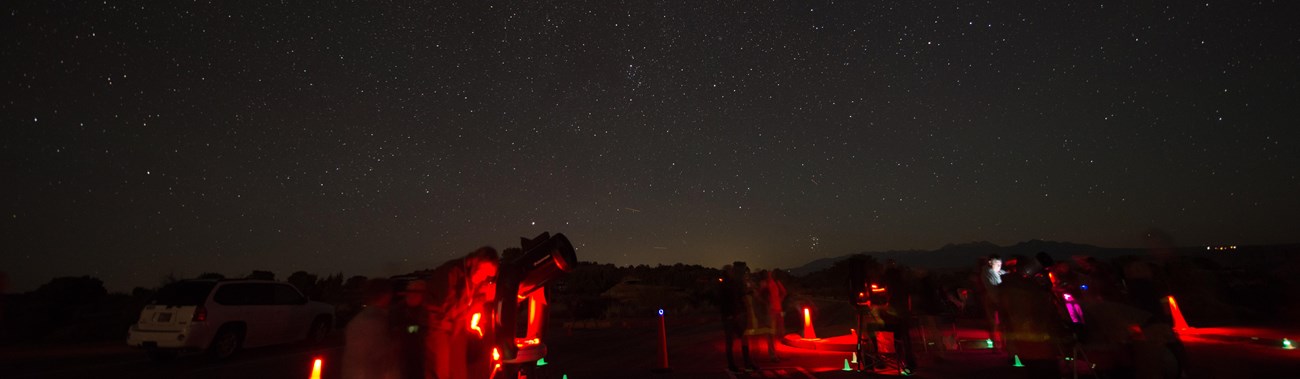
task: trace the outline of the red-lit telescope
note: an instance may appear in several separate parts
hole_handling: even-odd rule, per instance
[[[528,370],[535,366],[534,362],[544,358],[547,352],[541,333],[545,326],[547,302],[544,285],[572,270],[577,261],[575,249],[563,234],[544,233],[533,239],[520,239],[524,253],[515,259],[501,263],[498,273],[495,299],[497,303],[492,328],[494,335],[493,340],[499,355],[504,377],[509,378],[517,377],[520,369]],[[516,330],[516,320],[520,317],[521,305],[526,302],[527,328],[521,331]]]

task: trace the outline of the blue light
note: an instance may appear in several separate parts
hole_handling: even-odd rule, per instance
[[[664,314],[664,310],[662,309],[658,309],[658,314],[661,316],[665,315]]]
[[[1080,286],[1081,290],[1085,290],[1084,291],[1088,290],[1088,285],[1085,284]]]

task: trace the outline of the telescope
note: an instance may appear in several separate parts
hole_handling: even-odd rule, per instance
[[[543,233],[532,239],[521,238],[522,255],[500,263],[496,291],[495,344],[499,350],[501,362],[507,364],[516,364],[535,361],[546,356],[546,346],[541,340],[546,318],[546,301],[544,285],[572,270],[577,261],[575,249],[563,234]],[[516,330],[521,304],[527,302],[527,326],[522,335]]]

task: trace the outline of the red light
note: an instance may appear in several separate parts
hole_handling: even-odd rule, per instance
[[[810,310],[807,306],[803,308],[804,320],[804,334],[803,338],[809,340],[813,339],[817,339],[814,328],[811,321],[811,317]]]
[[[319,358],[315,358],[313,363],[313,367],[311,372],[310,379],[321,379],[321,375],[323,362],[323,359]]]
[[[1175,331],[1180,332],[1187,332],[1191,329],[1187,323],[1176,301],[1172,295],[1167,296],[1168,305],[1170,309],[1171,317],[1173,318]]]
[[[536,319],[537,311],[537,305],[535,301],[529,301],[528,316],[528,324],[533,325]]]
[[[201,307],[197,307],[193,315],[192,320],[196,322],[201,322],[206,321],[207,315],[207,311],[205,307],[199,306]]]
[[[498,348],[494,347],[492,351],[492,357],[493,361],[498,361],[501,359],[500,354]]]
[[[480,328],[479,323],[481,319],[481,313],[474,313],[472,316],[469,328],[474,331],[478,333],[479,337],[483,337],[484,333],[482,329]]]

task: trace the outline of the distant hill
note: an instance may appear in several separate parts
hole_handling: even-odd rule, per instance
[[[889,259],[895,259],[900,265],[929,269],[950,269],[974,266],[979,258],[995,254],[1004,258],[1016,255],[1032,257],[1039,252],[1045,252],[1059,260],[1082,254],[1096,257],[1100,259],[1109,259],[1125,255],[1141,253],[1141,249],[1118,248],[1105,248],[1089,245],[1066,242],[1031,240],[1008,246],[1001,246],[985,241],[946,245],[934,251],[915,250],[874,252],[863,252],[859,254],[869,255],[882,262]],[[838,262],[856,254],[849,254],[843,256],[816,260],[788,271],[795,276],[802,276],[829,268]]]

